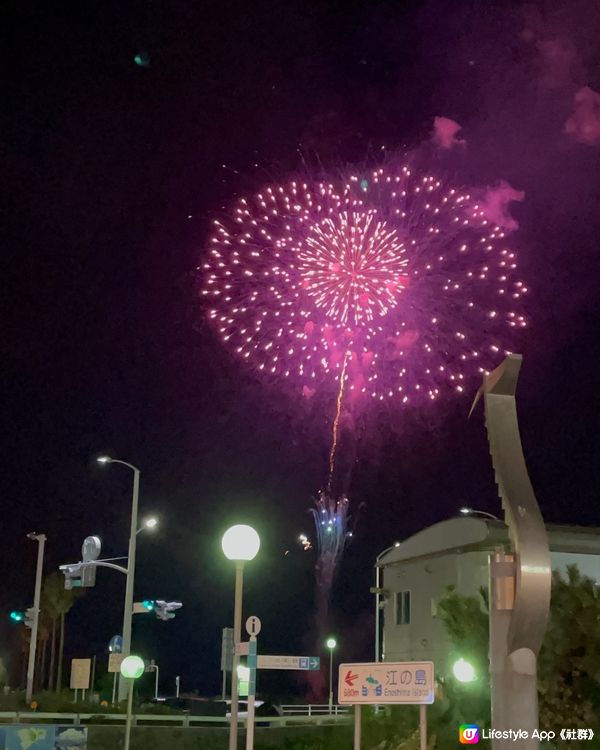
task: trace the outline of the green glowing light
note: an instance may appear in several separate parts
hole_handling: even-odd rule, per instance
[[[145,668],[144,661],[139,656],[131,655],[122,660],[120,670],[123,677],[130,679],[138,679],[144,672]]]

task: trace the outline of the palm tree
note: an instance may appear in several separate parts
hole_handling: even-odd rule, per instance
[[[73,605],[78,592],[64,589],[64,576],[57,572],[53,572],[47,576],[44,582],[42,592],[42,608],[47,614],[51,622],[51,645],[49,679],[49,687],[55,686],[55,691],[59,691],[61,687],[65,632],[65,617]],[[58,659],[56,659],[56,643],[57,625],[60,620],[60,637],[58,653]],[[54,680],[56,666],[56,680]]]

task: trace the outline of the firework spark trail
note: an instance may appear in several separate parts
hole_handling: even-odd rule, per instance
[[[338,431],[346,380],[346,370],[350,352],[346,352],[344,359],[340,376],[339,386],[336,404],[336,412],[332,429],[332,443],[329,456],[329,474],[327,486],[328,493],[330,493],[334,475],[335,467],[335,460],[338,443]]]

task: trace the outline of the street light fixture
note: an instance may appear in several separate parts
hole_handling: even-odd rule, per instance
[[[375,587],[371,590],[375,595],[375,661],[378,662],[381,660],[381,642],[380,624],[382,601],[381,572],[380,559],[393,549],[401,546],[400,540],[395,542],[379,554],[376,559],[375,568]]]
[[[139,656],[133,655],[129,655],[121,661],[120,670],[121,676],[126,681],[125,685],[129,684],[127,708],[125,736],[124,750],[129,750],[132,719],[132,707],[134,687],[135,680],[139,678],[145,671],[145,666],[144,662]]]
[[[222,548],[225,555],[228,559],[234,561],[236,565],[234,612],[234,648],[241,640],[242,599],[243,585],[243,572],[245,563],[253,559],[258,553],[260,546],[260,539],[258,534],[251,526],[241,524],[230,527],[225,533],[222,539]],[[236,678],[239,656],[234,649],[232,672],[229,745],[229,750],[237,750],[238,728],[238,682]]]
[[[476,678],[476,673],[474,667],[462,657],[456,661],[453,666],[453,673],[458,682],[467,683],[473,682]]]
[[[156,529],[159,523],[157,517],[147,517],[142,523],[139,529],[137,530],[136,534],[138,534],[145,530],[152,530]]]
[[[140,470],[130,463],[107,456],[99,456],[96,461],[101,464],[122,464],[133,471],[133,479],[131,517],[125,596],[122,637],[123,641],[122,652],[126,657],[131,651],[131,640],[133,605],[136,553],[136,544],[138,528],[138,513]],[[121,678],[119,685],[119,702],[126,697],[127,685],[125,679]]]
[[[473,509],[469,507],[461,507],[459,512],[463,515],[468,516],[473,516],[477,515],[484,516],[496,521],[502,521],[496,516],[488,512],[479,510]]]
[[[333,652],[337,645],[336,639],[330,636],[326,641],[326,645],[329,650],[330,655],[329,666],[329,713],[331,716],[333,704]]]

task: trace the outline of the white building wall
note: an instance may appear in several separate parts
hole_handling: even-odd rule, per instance
[[[484,550],[463,553],[451,552],[425,559],[414,559],[387,566],[383,569],[383,588],[388,592],[382,612],[383,620],[383,660],[390,661],[433,660],[437,671],[446,672],[449,668],[450,643],[444,627],[436,612],[436,602],[445,595],[447,586],[453,585],[459,594],[479,597],[480,587],[487,588],[489,584],[488,562],[490,553]],[[577,565],[582,574],[591,578],[600,585],[600,555],[552,552],[551,557],[552,569],[565,572],[568,565]],[[406,590],[411,591],[411,615],[409,624],[395,625],[395,593]]]

